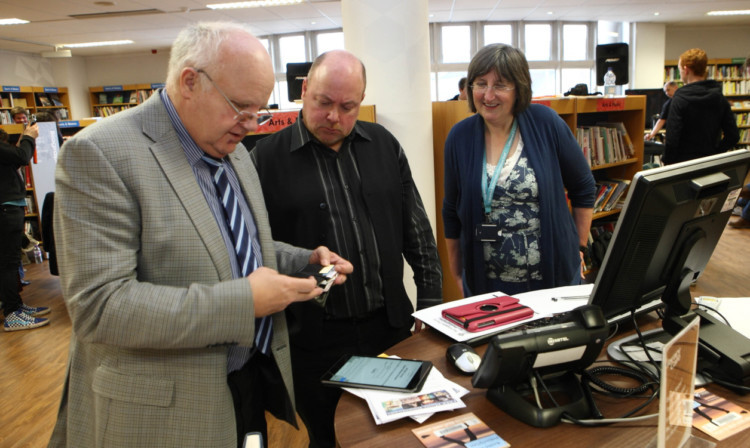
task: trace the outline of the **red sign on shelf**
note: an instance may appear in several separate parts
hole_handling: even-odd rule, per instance
[[[256,134],[269,133],[274,133],[296,122],[299,112],[297,111],[286,111],[282,112],[272,112],[272,119],[258,127],[258,128],[255,132]]]
[[[602,98],[597,100],[597,112],[617,111],[621,111],[625,109],[625,98]]]

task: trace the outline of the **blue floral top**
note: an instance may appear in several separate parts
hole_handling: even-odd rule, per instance
[[[486,266],[487,281],[493,290],[500,291],[510,294],[529,290],[529,280],[542,280],[540,244],[541,232],[538,186],[534,170],[529,166],[528,160],[523,151],[523,144],[519,137],[518,148],[512,159],[508,161],[495,186],[489,219],[490,223],[497,225],[501,233],[497,242],[483,242],[483,256]],[[490,180],[497,167],[487,164],[485,174]]]

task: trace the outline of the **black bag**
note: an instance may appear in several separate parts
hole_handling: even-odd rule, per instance
[[[600,92],[588,93],[588,85],[581,83],[576,85],[563,95],[566,96],[572,95],[581,96],[598,95],[602,93]]]

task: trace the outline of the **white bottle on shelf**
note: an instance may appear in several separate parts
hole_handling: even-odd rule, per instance
[[[616,94],[616,76],[613,71],[610,66],[604,76],[604,97],[614,97]]]

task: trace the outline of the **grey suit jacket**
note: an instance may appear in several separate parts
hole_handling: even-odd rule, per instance
[[[227,383],[227,348],[229,344],[252,345],[255,331],[253,294],[247,279],[233,279],[226,247],[159,96],[154,94],[146,103],[86,128],[64,145],[57,164],[54,222],[62,291],[73,325],[67,376],[58,418],[49,446],[92,447],[236,447],[236,431],[232,399]],[[265,265],[289,273],[305,265],[311,252],[273,241],[257,175],[245,148],[241,145],[229,156],[256,220]],[[294,402],[285,313],[274,314],[273,356],[283,377],[290,400]]]

